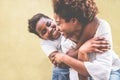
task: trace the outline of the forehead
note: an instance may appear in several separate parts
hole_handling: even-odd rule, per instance
[[[36,27],[45,25],[47,21],[48,22],[51,22],[53,20],[51,19],[42,17],[38,22],[37,21]]]
[[[45,18],[43,17],[37,22],[42,23],[49,21],[51,21],[53,20],[49,18]]]

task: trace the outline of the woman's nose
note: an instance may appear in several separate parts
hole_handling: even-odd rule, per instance
[[[59,31],[60,31],[60,30],[59,26],[56,26],[56,30]]]
[[[60,31],[61,31],[61,27],[59,26],[57,26],[57,30]]]

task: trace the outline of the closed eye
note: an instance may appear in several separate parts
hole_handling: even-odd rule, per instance
[[[43,29],[41,32],[42,36],[43,35],[47,32],[47,29]]]
[[[47,22],[46,23],[47,28],[48,27],[51,26],[51,22],[49,21]]]

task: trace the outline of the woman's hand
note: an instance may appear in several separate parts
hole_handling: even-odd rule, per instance
[[[104,39],[106,38],[101,37],[103,38],[97,37],[95,38],[93,38],[87,41],[79,48],[78,52],[81,53],[89,53],[93,52],[98,53],[102,53],[109,50],[110,49],[110,45],[108,41],[106,40]]]

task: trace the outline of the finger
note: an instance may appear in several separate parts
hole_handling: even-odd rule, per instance
[[[99,45],[98,49],[111,49],[111,46],[109,45]]]
[[[55,57],[52,57],[51,60],[52,63],[56,62],[55,61]]]
[[[105,40],[105,38],[103,37],[96,37],[93,39],[97,41],[98,40]]]
[[[98,44],[92,44],[92,47],[95,48],[99,48],[101,46]]]
[[[58,66],[59,65],[55,62],[54,64],[56,68]]]
[[[101,49],[101,51],[105,52],[111,49]]]
[[[54,60],[52,63],[57,66],[57,62]]]
[[[98,53],[103,53],[103,51],[98,49],[94,49],[95,52]]]
[[[105,40],[100,40],[98,41],[92,41],[92,44],[107,44],[105,45],[110,44],[109,41]]]
[[[111,47],[107,44],[92,44],[92,47],[97,48],[106,48],[106,49]]]

